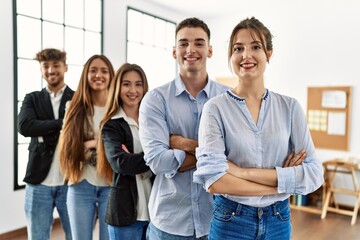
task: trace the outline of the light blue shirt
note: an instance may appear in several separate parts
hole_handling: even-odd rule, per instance
[[[245,100],[229,91],[210,100],[204,107],[199,132],[199,146],[196,150],[197,161],[197,170],[194,174],[194,181],[203,184],[206,189],[226,173],[228,169],[226,159],[243,168],[249,168],[276,169],[278,184],[277,190],[279,194],[267,196],[245,196],[223,195],[229,199],[249,206],[260,207],[267,206],[277,201],[281,201],[288,198],[290,194],[307,194],[319,188],[323,182],[323,172],[322,163],[316,158],[314,146],[306,122],[306,118],[300,105],[295,99],[266,90],[262,102],[257,124],[256,125],[246,105]],[[304,148],[306,152],[306,158],[302,165],[294,167],[283,168],[284,160],[294,147],[296,154]]]
[[[199,92],[196,98],[190,95],[186,89],[179,75],[176,79],[147,93],[141,103],[139,121],[139,129],[140,139],[144,152],[144,159],[156,176],[151,193],[149,203],[149,209],[151,222],[159,229],[168,233],[183,236],[193,236],[195,232],[197,237],[209,234],[210,223],[212,212],[212,196],[203,189],[202,185],[193,183],[193,177],[194,169],[179,173],[178,169],[184,161],[186,155],[184,151],[177,149],[169,149],[169,136],[173,134],[192,139],[197,140],[200,118],[204,104],[212,97],[225,92],[228,88],[209,79],[203,90]]]

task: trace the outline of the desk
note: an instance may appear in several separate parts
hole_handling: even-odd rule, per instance
[[[357,179],[355,172],[360,169],[359,164],[354,163],[341,159],[334,159],[323,163],[324,169],[324,173],[326,181],[326,196],[322,210],[321,219],[325,218],[328,211],[334,212],[340,214],[352,216],[351,225],[355,225],[357,217],[360,203],[360,191]],[[334,197],[334,193],[354,195],[356,197],[356,201],[353,210],[349,210],[341,209],[336,202]],[[353,189],[337,188],[334,185],[335,174],[347,174],[352,176],[353,185]],[[335,207],[329,206],[331,204],[330,199]]]

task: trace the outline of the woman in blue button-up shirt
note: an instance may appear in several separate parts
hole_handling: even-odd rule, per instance
[[[321,162],[315,157],[315,149],[306,122],[306,118],[300,105],[295,99],[272,92],[264,87],[264,73],[272,53],[272,36],[269,30],[256,18],[242,20],[234,29],[229,40],[229,63],[238,78],[238,85],[233,89],[210,100],[204,107],[200,124],[199,135],[199,146],[196,151],[197,160],[197,170],[194,174],[194,181],[203,184],[206,190],[216,195],[209,239],[291,239],[291,225],[289,204],[287,200],[290,194],[307,194],[316,190],[323,182],[323,171]]]

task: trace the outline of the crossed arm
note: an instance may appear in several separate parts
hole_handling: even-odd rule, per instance
[[[210,186],[208,190],[211,193],[218,193],[236,195],[247,195],[251,196],[262,195],[270,195],[277,194],[277,175],[275,169],[242,168],[229,161],[228,162],[229,168],[227,174],[224,175]],[[197,160],[195,156],[195,150],[198,145],[197,140],[190,139],[177,135],[171,135],[169,140],[170,148],[183,150],[186,154],[185,160],[177,171],[182,172],[195,168]],[[287,157],[284,162],[283,167],[291,167],[301,165],[306,158],[306,154],[304,150],[295,155],[294,149]]]
[[[184,160],[181,166],[179,167],[178,172],[182,172],[195,168],[197,160],[195,156],[195,150],[199,143],[195,140],[187,138],[185,138],[179,135],[170,135],[169,143],[171,149],[177,149],[185,151],[186,155]]]
[[[275,169],[241,168],[229,161],[228,162],[229,168],[227,173],[221,177],[210,186],[208,190],[210,193],[219,194],[227,194],[236,195],[251,196],[270,195],[277,194],[277,175]],[[303,150],[296,154],[296,156],[293,150],[287,157],[284,162],[283,167],[292,167],[297,166],[302,164],[306,157],[306,152]]]

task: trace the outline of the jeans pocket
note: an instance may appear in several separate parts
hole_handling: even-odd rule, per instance
[[[280,221],[287,221],[289,220],[291,216],[290,215],[290,211],[289,207],[286,207],[276,212],[275,215]]]
[[[221,221],[227,222],[232,220],[232,219],[235,214],[235,210],[232,209],[224,205],[216,203],[214,203],[214,206],[213,217],[218,220]]]

